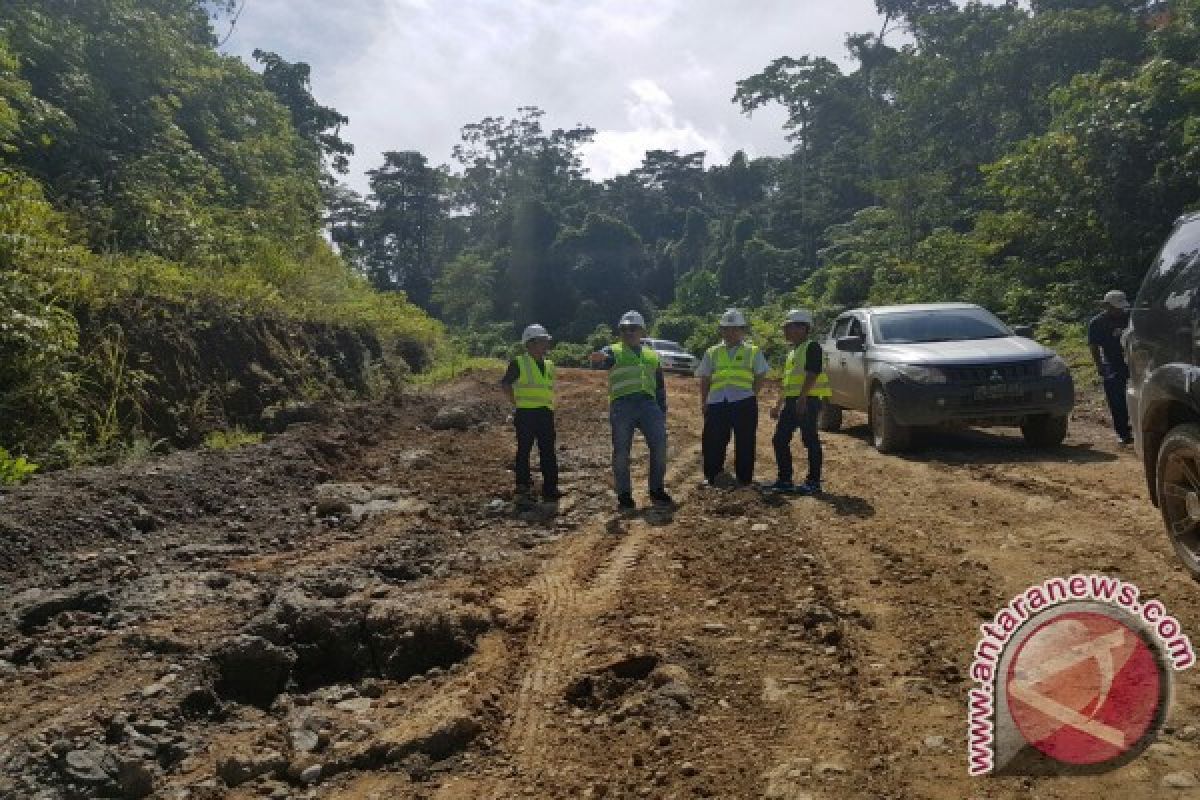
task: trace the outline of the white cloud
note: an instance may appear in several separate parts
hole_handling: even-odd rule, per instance
[[[718,138],[701,133],[692,122],[677,120],[672,97],[652,79],[640,78],[631,81],[628,87],[631,96],[626,101],[626,114],[630,127],[626,129],[598,131],[594,140],[583,148],[584,162],[592,177],[598,180],[604,180],[639,166],[647,150],[656,149],[686,152],[705,151],[708,155],[708,163],[727,160],[725,148]]]
[[[365,189],[365,171],[377,165],[384,149],[417,149],[439,164],[448,161],[462,125],[493,115],[511,116],[518,105],[538,105],[547,111],[547,123],[555,128],[583,123],[597,129],[596,141],[587,149],[587,162],[598,179],[639,164],[646,148],[708,151],[710,165],[741,148],[753,156],[786,153],[782,111],[766,109],[747,119],[730,101],[737,82],[782,55],[819,54],[844,62],[845,33],[878,29],[872,0],[383,0],[251,0],[227,49],[246,56],[257,46],[312,65],[315,96],[351,118],[344,135],[357,146],[351,183]]]

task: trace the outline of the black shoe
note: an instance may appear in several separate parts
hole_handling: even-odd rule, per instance
[[[1131,445],[1134,443],[1134,439],[1132,435],[1126,435],[1118,438],[1121,445]]]
[[[651,491],[649,495],[653,503],[658,506],[675,507],[675,502],[671,496],[664,490],[659,490],[657,491]]]
[[[561,499],[565,494],[556,488],[544,489],[542,493],[542,498],[544,501],[551,502]]]
[[[631,494],[627,493],[619,494],[617,499],[618,509],[624,511],[636,509],[636,504]]]

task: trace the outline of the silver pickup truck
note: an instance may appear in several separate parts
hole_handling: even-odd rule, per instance
[[[1075,390],[1067,364],[1053,351],[1028,338],[1029,330],[1013,330],[980,306],[960,303],[940,303],[852,309],[838,317],[823,344],[832,394],[821,415],[820,428],[829,431],[840,429],[843,409],[867,412],[874,445],[881,452],[896,452],[910,447],[914,429],[944,425],[975,426],[1019,426],[1027,443],[1039,447],[1057,446],[1065,438]]]

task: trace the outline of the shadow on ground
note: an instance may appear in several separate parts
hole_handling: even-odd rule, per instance
[[[1040,449],[1027,446],[1016,429],[1004,429],[1000,432],[971,429],[952,430],[944,429],[929,429],[915,432],[911,450],[893,455],[910,461],[950,465],[1036,463],[1095,463],[1118,461],[1119,455],[1099,450],[1089,443],[1068,443],[1055,447]],[[868,425],[860,425],[843,429],[842,435],[848,435],[870,445],[871,435]]]

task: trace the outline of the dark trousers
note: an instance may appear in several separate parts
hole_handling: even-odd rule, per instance
[[[735,443],[735,473],[739,483],[749,483],[753,480],[758,414],[757,398],[751,397],[740,401],[706,404],[702,436],[703,467],[705,478],[710,482],[724,470],[726,452],[732,433]]]
[[[516,409],[514,415],[514,425],[516,430],[517,448],[514,470],[518,489],[532,487],[530,460],[533,443],[537,442],[543,484],[542,489],[543,493],[558,489],[558,467],[555,446],[556,434],[554,420],[554,413],[551,409],[540,408],[536,409]]]
[[[795,431],[799,428],[808,458],[808,472],[806,483],[820,483],[822,471],[823,453],[818,434],[817,422],[821,406],[821,398],[813,397],[797,398],[786,398],[784,407],[777,421],[775,432],[772,440],[778,472],[778,480],[785,482],[793,482],[793,461],[791,451],[791,442]]]
[[[1103,378],[1103,386],[1107,402],[1111,414],[1114,430],[1120,438],[1128,438],[1131,434],[1131,430],[1127,405],[1126,392],[1129,376],[1127,370],[1110,370]]]

